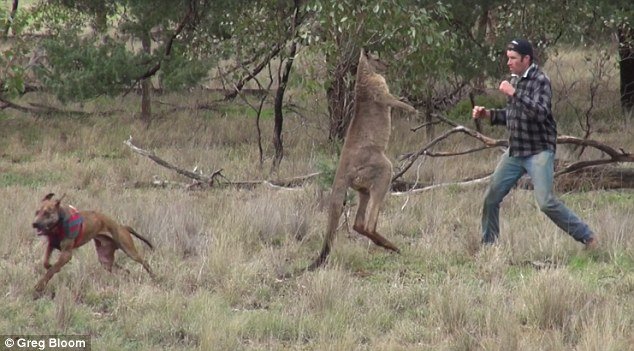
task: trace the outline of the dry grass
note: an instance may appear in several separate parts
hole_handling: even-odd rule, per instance
[[[130,151],[121,143],[132,134],[135,143],[182,167],[192,169],[195,165],[207,173],[223,167],[225,176],[233,180],[268,178],[267,169],[259,170],[253,120],[237,103],[212,111],[171,112],[146,130],[132,118],[135,101],[94,101],[94,109],[119,108],[130,111],[113,116],[80,119],[60,116],[39,119],[19,114],[0,115],[0,227],[0,285],[4,287],[0,301],[0,334],[90,334],[95,350],[271,350],[632,350],[634,319],[634,194],[630,191],[602,191],[562,194],[562,199],[600,234],[603,246],[595,253],[587,253],[540,213],[530,192],[515,190],[503,201],[500,245],[481,250],[479,224],[483,186],[464,189],[449,187],[417,195],[388,197],[378,229],[403,250],[399,256],[377,248],[343,225],[326,269],[281,281],[277,274],[304,266],[317,254],[327,218],[321,206],[323,191],[317,181],[293,192],[260,187],[248,191],[225,187],[199,191],[134,186],[157,178],[182,182],[187,180]],[[45,299],[31,300],[32,288],[41,273],[42,245],[29,226],[41,196],[51,192],[67,194],[66,200],[83,209],[97,208],[136,228],[152,240],[157,249],[152,253],[138,242],[160,279],[154,283],[138,265],[118,252],[116,261],[130,272],[107,273],[100,268],[91,244],[77,250],[71,262],[50,282]],[[327,123],[318,103],[302,117],[290,114],[285,124],[287,153],[278,176],[294,176],[318,171],[322,160],[336,160],[335,149],[324,140]],[[439,182],[460,179],[493,169],[498,151],[448,159],[426,159],[407,175],[422,182]],[[426,144],[423,136],[406,130],[417,122],[397,118],[389,153],[393,157]],[[619,124],[619,118],[593,137],[634,151],[631,124]],[[205,97],[194,94],[187,98],[167,96],[160,99],[190,105]],[[462,149],[473,143],[456,138],[442,145],[443,149]],[[268,156],[272,120],[263,121]],[[560,158],[574,154],[562,147]]]

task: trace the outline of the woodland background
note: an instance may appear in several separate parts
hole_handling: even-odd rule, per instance
[[[633,82],[632,3],[617,1],[567,1],[561,2],[477,1],[467,4],[451,1],[151,1],[147,0],[1,1],[2,33],[0,52],[0,223],[0,334],[88,334],[96,350],[192,350],[282,349],[339,350],[629,350],[634,343],[630,330],[634,325],[634,195],[631,184]],[[539,60],[553,82],[553,108],[561,135],[574,136],[578,142],[558,145],[558,171],[575,164],[580,169],[558,177],[557,190],[563,200],[595,229],[603,242],[597,252],[586,252],[540,213],[530,192],[518,187],[503,202],[501,244],[487,250],[480,247],[479,219],[484,186],[503,148],[485,146],[483,135],[503,141],[504,129],[474,125],[470,118],[471,101],[493,107],[505,104],[495,87],[508,74],[503,57],[506,41],[520,35],[536,44]],[[361,47],[377,53],[390,67],[385,75],[392,92],[419,108],[421,119],[395,112],[388,154],[395,166],[394,188],[379,219],[379,231],[403,250],[398,256],[375,247],[352,231],[348,218],[354,213],[356,200],[352,191],[330,261],[324,269],[285,280],[279,275],[308,264],[318,253],[326,223],[325,204],[345,130],[352,112],[355,63]],[[31,300],[32,289],[42,272],[43,245],[29,225],[42,196],[53,191],[78,208],[100,210],[135,228],[157,246],[152,252],[137,241],[160,278],[154,283],[139,266],[118,252],[117,261],[130,272],[107,273],[100,267],[90,244],[77,250],[71,262],[51,282],[43,299]],[[141,155],[131,145],[150,153]]]

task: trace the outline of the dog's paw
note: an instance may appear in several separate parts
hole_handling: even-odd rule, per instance
[[[46,282],[42,281],[39,281],[34,288],[35,291],[38,292],[42,293],[45,289],[46,285]]]
[[[37,300],[43,297],[44,295],[44,291],[42,290],[37,290],[37,289],[33,291],[32,296],[33,300]]]

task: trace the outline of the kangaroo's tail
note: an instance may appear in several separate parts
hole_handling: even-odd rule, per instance
[[[347,190],[348,186],[345,184],[339,184],[336,180],[330,197],[329,213],[327,229],[322,248],[319,255],[305,270],[311,271],[316,269],[323,265],[330,253],[344,205]]]

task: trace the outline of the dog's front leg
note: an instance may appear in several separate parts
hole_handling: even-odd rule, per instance
[[[49,280],[53,277],[53,275],[59,272],[63,266],[71,260],[72,256],[72,251],[73,241],[66,239],[62,241],[61,246],[61,252],[58,259],[56,263],[49,268],[48,269],[44,276],[40,279],[35,288],[36,292],[41,293],[44,289]]]
[[[49,242],[46,247],[44,256],[43,263],[44,268],[48,270],[49,269],[51,268],[50,260],[50,256],[52,252],[53,248]]]

